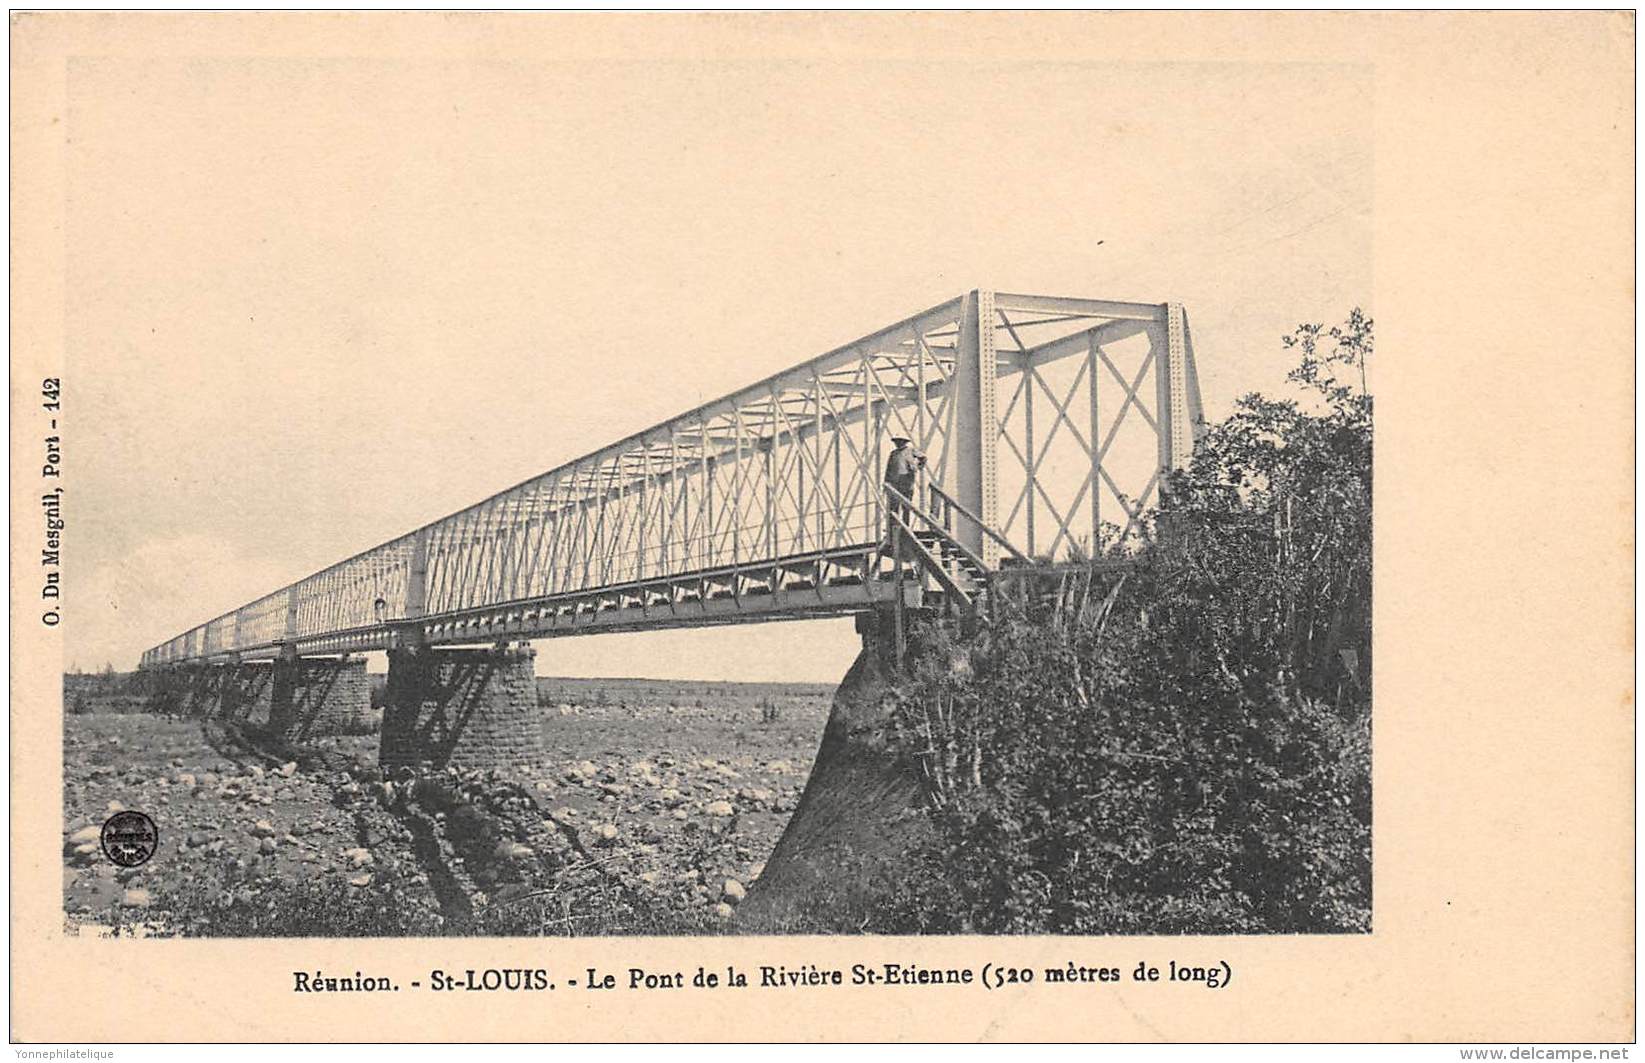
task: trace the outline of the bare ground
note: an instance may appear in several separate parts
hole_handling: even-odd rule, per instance
[[[802,792],[828,715],[830,690],[822,686],[542,679],[538,693],[549,760],[524,773],[380,773],[376,767],[376,735],[327,737],[294,747],[235,724],[119,711],[135,707],[129,697],[99,696],[94,684],[73,684],[64,733],[64,901],[70,932],[100,933],[112,925],[143,934],[370,933],[373,903],[392,903],[403,932],[699,933],[724,925],[762,868]],[[158,822],[161,843],[152,861],[122,870],[85,842],[120,807],[145,811]],[[317,899],[293,925],[270,898],[306,890]]]

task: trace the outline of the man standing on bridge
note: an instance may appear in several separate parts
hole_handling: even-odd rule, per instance
[[[885,484],[894,489],[906,500],[912,502],[919,469],[925,466],[927,458],[916,453],[911,446],[911,440],[905,437],[893,436],[891,441],[895,447],[888,460],[884,475]],[[887,493],[888,510],[886,543],[881,548],[882,554],[892,552],[899,532],[895,517],[899,516],[905,521],[910,520],[910,513],[906,504],[893,498]]]

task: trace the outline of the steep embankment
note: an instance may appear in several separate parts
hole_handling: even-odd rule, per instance
[[[813,769],[799,803],[758,880],[737,913],[734,929],[746,933],[803,933],[854,930],[862,925],[876,898],[903,874],[899,861],[929,829],[919,807],[918,781],[891,751],[881,701],[890,681],[892,653],[888,632],[865,631],[863,649],[836,692]],[[873,617],[864,617],[860,624],[871,627]]]

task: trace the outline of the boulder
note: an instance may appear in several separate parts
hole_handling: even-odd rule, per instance
[[[745,787],[739,791],[738,795],[741,800],[754,807],[759,808],[771,805],[776,799],[776,794],[772,790],[760,787]]]
[[[704,810],[709,816],[728,817],[733,815],[735,811],[730,802],[723,800],[717,800],[707,804]]]
[[[496,846],[495,855],[500,860],[520,861],[529,860],[535,856],[534,850],[522,843],[503,840]]]
[[[746,896],[746,890],[742,883],[735,879],[728,878],[724,882],[721,895],[723,901],[732,904],[740,903]]]

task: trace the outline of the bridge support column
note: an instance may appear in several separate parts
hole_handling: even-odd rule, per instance
[[[171,714],[189,714],[191,710],[192,695],[198,669],[181,665],[171,665],[156,670],[147,681],[147,693],[150,710],[156,713]]]
[[[387,695],[379,756],[383,767],[416,766],[475,768],[520,768],[537,766],[547,755],[536,699],[533,649],[527,647],[487,649],[445,649],[419,646],[390,651]]]
[[[371,683],[363,657],[309,657],[283,656],[272,663],[267,723],[271,729],[292,740],[302,740],[329,734],[360,734],[372,729]]]
[[[268,661],[251,661],[221,666],[218,686],[217,703],[214,709],[206,714],[236,721],[260,724],[268,722],[271,710],[272,681],[274,666]]]
[[[230,670],[221,665],[201,663],[182,667],[177,677],[178,710],[184,715],[209,718],[220,715],[223,691]]]

